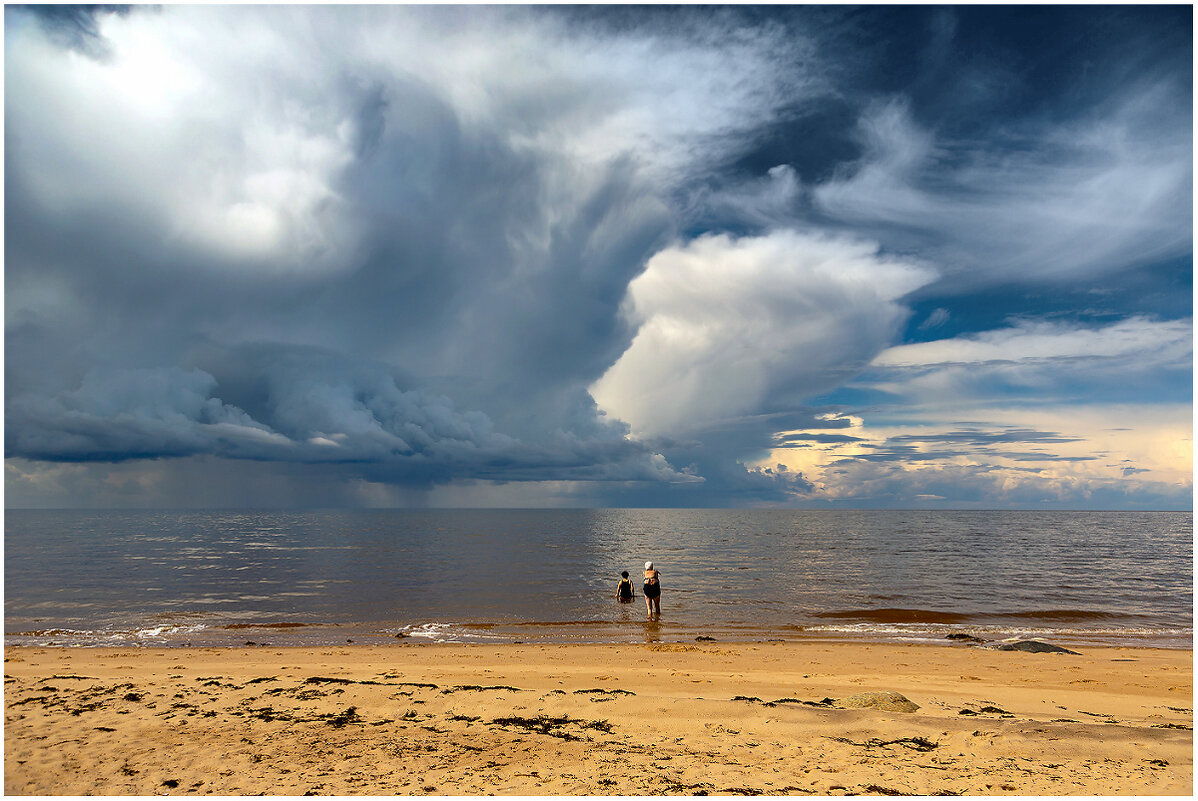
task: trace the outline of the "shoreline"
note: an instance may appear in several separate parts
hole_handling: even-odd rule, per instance
[[[265,622],[197,620],[188,614],[177,620],[156,619],[119,627],[89,628],[13,626],[4,636],[5,647],[207,647],[284,646],[329,647],[351,642],[381,645],[396,642],[418,642],[472,644],[570,644],[625,645],[652,642],[693,642],[702,637],[730,643],[779,642],[847,642],[887,644],[946,644],[965,641],[985,647],[1018,640],[1041,640],[1069,647],[1137,647],[1192,650],[1193,627],[1162,628],[1094,627],[1027,625],[950,624],[900,620],[884,623],[816,623],[750,624],[741,621],[701,623],[686,619],[645,620],[632,611],[622,620],[494,620],[352,621],[333,623],[292,620]]]
[[[1125,647],[1187,651],[1193,649],[1193,632],[1189,626],[1156,630],[1107,628],[1095,629],[1025,626],[927,626],[920,624],[854,625],[831,626],[794,624],[781,625],[699,624],[671,620],[650,621],[642,620],[610,621],[527,621],[515,622],[441,621],[403,624],[397,623],[162,623],[89,629],[57,626],[44,628],[16,627],[4,635],[4,647],[91,648],[159,648],[330,647],[348,644],[384,645],[402,643],[505,645],[535,644],[564,645],[630,645],[665,642],[682,643],[713,641],[728,643],[852,643],[908,645],[966,645],[987,648],[1022,640],[1038,640],[1070,648]]]
[[[5,791],[14,794],[391,794],[705,795],[710,794],[1191,794],[1193,782],[1192,650],[1091,645],[1079,655],[1009,652],[947,644],[903,644],[848,641],[577,644],[448,644],[395,642],[379,645],[150,648],[5,648]],[[863,692],[895,692],[919,706],[913,713],[854,707],[847,700]]]

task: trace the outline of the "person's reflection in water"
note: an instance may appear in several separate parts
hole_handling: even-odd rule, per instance
[[[657,619],[650,619],[644,622],[645,641],[651,643],[657,643],[661,642],[661,626]]]

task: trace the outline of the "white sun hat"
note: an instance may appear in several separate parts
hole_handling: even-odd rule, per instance
[[[645,563],[645,570],[649,570],[653,569],[653,564],[650,560]]]

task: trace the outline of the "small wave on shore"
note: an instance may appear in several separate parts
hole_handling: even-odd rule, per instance
[[[439,643],[500,642],[511,641],[511,638],[491,632],[492,624],[452,623],[428,622],[400,627],[396,633],[396,637],[414,638]]]
[[[802,630],[807,637],[833,637],[885,641],[941,643],[955,635],[990,641],[1013,639],[1044,639],[1074,644],[1144,646],[1179,648],[1192,648],[1193,632],[1191,628],[1165,628],[1030,626],[968,624],[942,625],[898,622],[888,623],[845,622],[833,624],[804,626]]]
[[[875,623],[937,623],[944,624],[963,623],[970,620],[971,616],[967,614],[918,609],[885,608],[883,609],[865,609],[837,610],[816,613],[814,616],[818,618],[857,620]]]
[[[55,628],[9,632],[5,633],[5,644],[15,646],[20,645],[78,647],[92,647],[138,645],[177,645],[206,630],[206,626],[201,624],[181,625],[162,624],[129,628],[83,629]]]

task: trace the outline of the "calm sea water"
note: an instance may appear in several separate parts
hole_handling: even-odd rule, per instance
[[[396,635],[439,641],[692,641],[698,636],[740,640],[844,637],[939,642],[952,633],[970,633],[989,639],[1028,636],[1075,644],[1125,643],[1192,648],[1193,513],[799,511],[783,510],[565,510],[248,512],[9,511],[5,513],[5,640],[7,644],[291,644],[395,641]],[[661,618],[648,622],[640,592],[631,606],[613,599],[621,569],[637,580],[646,559],[662,572]]]

